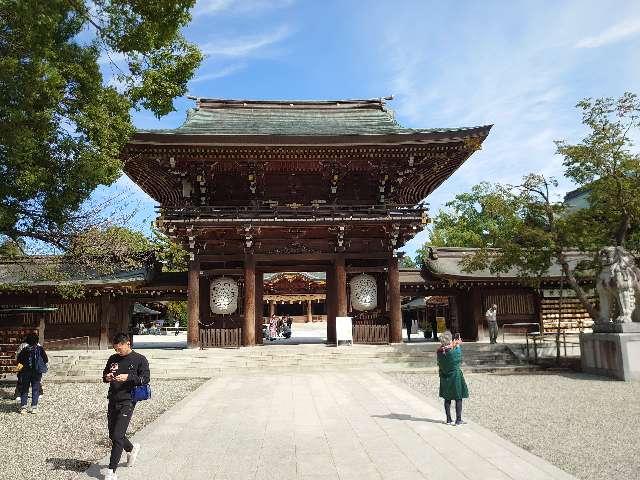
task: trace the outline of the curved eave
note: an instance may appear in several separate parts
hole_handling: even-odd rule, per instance
[[[186,134],[170,131],[165,133],[155,132],[135,132],[128,145],[181,145],[203,146],[224,145],[234,146],[253,145],[277,145],[281,146],[294,145],[320,146],[327,145],[391,145],[408,144],[447,143],[463,141],[472,138],[485,139],[493,125],[466,128],[425,131],[414,130],[406,133],[378,134],[326,135],[274,135],[270,134],[248,135],[228,135]]]

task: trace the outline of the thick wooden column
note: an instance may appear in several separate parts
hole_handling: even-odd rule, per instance
[[[389,302],[390,324],[390,343],[402,343],[402,322],[401,309],[400,286],[398,264],[398,257],[392,256],[389,261],[388,281],[389,289]]]
[[[256,299],[256,287],[255,256],[252,254],[246,254],[244,262],[244,314],[242,328],[242,342],[243,346],[251,346],[255,345]]]
[[[109,294],[103,292],[99,299],[99,319],[100,323],[99,340],[99,350],[110,349],[109,328],[109,322],[111,315],[111,304]]]
[[[474,319],[475,323],[476,332],[475,333],[475,339],[471,339],[477,341],[486,339],[486,336],[484,326],[484,313],[482,310],[482,301],[481,290],[477,287],[472,290],[472,302],[473,314],[472,318]]]
[[[337,307],[336,316],[343,317],[347,315],[347,289],[346,280],[345,257],[341,254],[337,254],[335,261],[335,267],[336,275],[335,277],[337,293],[336,298],[336,305]]]
[[[37,322],[39,342],[42,345],[44,345],[45,339],[45,313],[39,312],[36,316]],[[37,298],[38,306],[42,307],[46,307],[46,302],[45,298],[43,294],[38,294]]]
[[[276,308],[275,307],[275,302],[274,300],[270,300],[269,303],[269,317],[275,315]]]
[[[307,322],[311,322],[313,321],[312,312],[312,302],[311,300],[307,300]]]
[[[198,325],[200,314],[200,261],[197,259],[190,262],[188,276],[188,299],[187,303],[188,317],[187,340],[187,344],[188,348],[197,348],[199,345],[199,325]]]
[[[383,273],[375,274],[377,285],[377,306],[384,315],[388,311],[387,298],[387,275],[384,271]]]
[[[264,272],[256,272],[255,279],[256,284],[255,289],[256,294],[255,297],[255,328],[254,332],[255,336],[255,344],[261,345],[263,342],[262,334],[263,316],[264,304],[263,300]]]
[[[336,343],[336,313],[337,309],[336,302],[336,294],[335,269],[332,264],[327,271],[326,276],[326,299],[327,333],[327,343]]]

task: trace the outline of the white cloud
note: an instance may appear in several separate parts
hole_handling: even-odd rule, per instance
[[[238,37],[234,38],[225,37],[212,40],[200,45],[201,50],[205,55],[213,57],[246,57],[255,56],[263,52],[267,48],[287,38],[291,34],[291,30],[288,26],[284,25],[273,31],[264,34]]]
[[[599,34],[594,36],[584,38],[576,44],[576,48],[596,48],[617,42],[640,33],[640,19],[636,18],[618,23],[605,30]]]
[[[392,105],[402,123],[412,127],[450,127],[495,124],[481,151],[476,153],[428,198],[431,216],[456,195],[483,181],[516,184],[525,173],[538,172],[561,179],[561,191],[574,187],[563,177],[562,159],[556,155],[553,140],[563,138],[580,138],[576,133],[581,120],[573,106],[584,94],[572,80],[572,72],[580,60],[572,46],[581,35],[581,18],[571,17],[576,12],[567,9],[554,11],[554,15],[540,14],[526,18],[519,27],[517,35],[507,37],[501,28],[486,28],[486,22],[475,15],[458,18],[455,31],[445,28],[407,30],[390,21],[385,32],[384,58],[391,73],[387,89],[398,95]],[[426,239],[426,233],[421,233],[405,247],[410,256]],[[423,49],[408,49],[406,45],[423,45]]]
[[[267,10],[290,7],[296,0],[198,0],[193,11],[193,17],[196,21],[200,16],[214,15],[223,13],[244,14],[254,14],[263,12]]]
[[[209,73],[196,76],[189,83],[195,83],[217,79],[225,77],[233,74],[246,68],[246,64],[234,64],[222,68],[214,72]]]

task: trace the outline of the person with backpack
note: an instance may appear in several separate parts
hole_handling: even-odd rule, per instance
[[[27,413],[27,405],[29,390],[31,386],[31,408],[30,413],[35,414],[38,412],[37,406],[40,395],[42,375],[47,372],[48,357],[43,347],[39,345],[39,337],[35,334],[29,334],[25,340],[27,346],[22,349],[18,355],[17,362],[22,365],[19,375],[20,397],[20,413],[23,414]]]
[[[123,450],[127,453],[127,466],[132,468],[140,450],[140,444],[133,444],[126,438],[126,431],[130,422],[136,402],[135,395],[139,388],[148,387],[150,379],[150,371],[148,361],[144,356],[132,350],[129,336],[125,333],[119,333],[114,336],[112,344],[116,354],[110,356],[103,371],[102,379],[104,383],[109,383],[107,416],[109,436],[112,442],[112,446],[109,464],[105,480],[117,480],[116,472]],[[149,397],[141,397],[145,399]]]

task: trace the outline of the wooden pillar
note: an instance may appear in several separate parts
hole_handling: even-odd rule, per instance
[[[107,349],[110,347],[109,332],[109,323],[111,315],[111,304],[109,295],[103,292],[99,298],[99,321],[100,325],[99,338],[99,349]]]
[[[189,265],[188,278],[188,299],[187,303],[188,317],[187,340],[187,344],[188,348],[197,348],[199,345],[199,325],[198,325],[200,314],[200,263],[198,259],[191,261]]]
[[[45,339],[45,313],[40,312],[36,315],[38,332],[39,342],[42,345],[44,345]],[[46,302],[45,298],[43,294],[38,294],[37,300],[38,306],[42,307],[46,307]]]
[[[398,264],[398,258],[394,256],[389,259],[388,283],[389,287],[388,299],[389,297],[390,329],[390,343],[402,343],[402,324],[401,307],[400,286]]]
[[[307,322],[311,322],[313,321],[312,312],[312,302],[311,300],[307,300]]]
[[[486,333],[484,327],[484,314],[482,306],[482,297],[480,288],[476,287],[472,291],[472,303],[473,313],[472,317],[474,320],[476,328],[475,337],[476,341],[486,339]]]
[[[246,254],[244,262],[244,314],[242,328],[242,342],[243,346],[251,346],[255,345],[256,300],[256,287],[255,256],[252,254]]]
[[[383,315],[388,311],[387,302],[387,296],[386,292],[387,288],[386,283],[387,283],[386,278],[387,275],[383,273],[376,274],[377,290],[377,305]]]
[[[269,303],[269,317],[275,315],[275,310],[276,312],[275,306],[275,302],[274,300],[270,300]]]
[[[256,272],[255,279],[255,293],[256,291],[255,300],[255,327],[254,332],[255,344],[261,345],[263,342],[262,334],[263,316],[264,307],[263,296],[263,285],[264,287],[263,279],[264,275],[263,272]]]
[[[326,279],[326,303],[327,325],[327,343],[336,343],[336,293],[335,270],[333,265],[327,270]]]
[[[336,296],[336,316],[342,317],[347,315],[347,290],[346,279],[345,258],[343,254],[337,254],[335,261],[335,278],[337,295]]]

